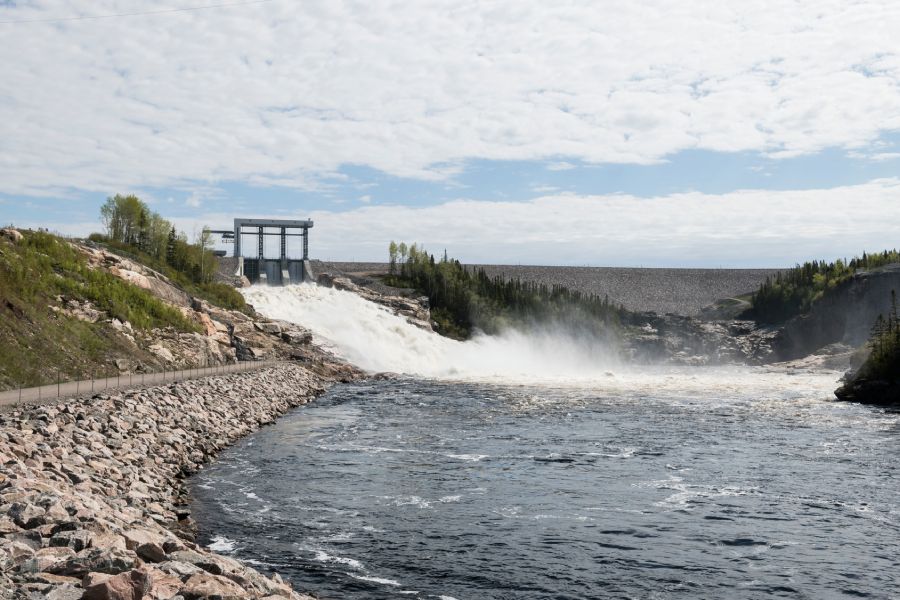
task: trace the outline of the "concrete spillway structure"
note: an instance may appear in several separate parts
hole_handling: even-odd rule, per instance
[[[309,229],[313,227],[313,220],[284,220],[235,218],[233,231],[221,230],[212,232],[222,235],[223,241],[232,240],[234,245],[234,256],[237,260],[237,269],[234,275],[247,277],[253,283],[265,283],[271,285],[285,285],[312,280],[313,275],[310,269],[308,250],[308,241]],[[278,257],[273,257],[266,254],[265,241],[268,236],[278,237],[280,242]],[[300,257],[290,256],[288,250],[288,240],[297,237],[302,238],[302,252]],[[245,238],[251,238],[251,245],[245,244]],[[255,256],[249,254],[255,249]],[[253,237],[257,238],[253,246]]]

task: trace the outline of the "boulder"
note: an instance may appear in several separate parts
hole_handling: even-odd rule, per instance
[[[62,575],[82,577],[87,574],[93,572],[106,573],[116,575],[130,570],[138,566],[139,560],[134,552],[115,548],[89,548],[79,553],[74,557],[64,562],[58,564],[47,570],[50,572]]]
[[[145,597],[151,589],[152,581],[151,573],[144,569],[135,569],[96,583],[84,589],[83,600],[139,600]]]
[[[22,233],[17,230],[13,228],[4,228],[0,230],[0,236],[7,238],[10,241],[17,244],[22,241],[24,237]]]
[[[35,550],[30,546],[17,541],[14,541],[6,545],[4,549],[14,564],[20,564],[33,557],[35,552]]]
[[[148,351],[167,363],[175,363],[175,358],[171,351],[161,345],[162,344],[156,343],[158,344],[153,344],[148,347]]]
[[[68,547],[72,549],[76,552],[80,552],[86,548],[91,544],[92,535],[89,531],[83,530],[77,530],[75,531],[62,531],[52,536],[49,541],[50,546],[64,547]]]
[[[143,568],[150,574],[150,589],[146,596],[152,600],[168,600],[177,594],[182,585],[182,580],[178,577],[166,573],[152,566],[147,566]]]
[[[7,514],[13,521],[18,526],[24,529],[32,529],[46,523],[45,515],[46,511],[42,508],[34,504],[21,502],[15,502],[9,509]]]
[[[65,583],[52,589],[44,595],[45,600],[80,600],[83,596],[83,590],[75,585],[70,583]]]
[[[272,335],[279,335],[283,328],[282,324],[277,322],[254,322],[254,327],[259,331]]]
[[[870,379],[863,377],[854,377],[850,376],[842,386],[835,391],[837,400],[882,406],[900,406],[900,381],[890,381],[878,379]]]
[[[193,575],[203,572],[203,569],[189,562],[185,562],[176,560],[169,560],[156,565],[155,565],[159,570],[177,577],[183,580],[188,578]]]
[[[165,551],[157,543],[150,542],[142,544],[136,548],[136,553],[138,557],[147,562],[154,563],[159,563],[163,562],[167,559]]]
[[[187,600],[199,600],[205,598],[216,598],[220,600],[241,600],[248,597],[249,593],[227,578],[209,573],[194,574],[184,583],[179,592]]]
[[[156,532],[143,528],[136,528],[123,531],[122,535],[125,539],[127,549],[132,550],[136,550],[139,546],[147,544],[154,544],[161,545],[164,541],[164,536]]]

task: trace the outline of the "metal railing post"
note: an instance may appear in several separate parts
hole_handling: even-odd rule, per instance
[[[61,376],[60,371],[61,370],[57,369],[57,375],[58,373],[57,382],[57,398],[61,397],[60,396],[61,382]]]
[[[93,395],[95,386],[94,383],[94,373],[92,370],[91,375],[91,392]]]

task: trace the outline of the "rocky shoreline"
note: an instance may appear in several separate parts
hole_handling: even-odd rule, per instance
[[[0,415],[0,582],[0,599],[89,600],[279,598],[309,599],[294,590],[276,574],[269,577],[230,558],[220,556],[196,544],[183,481],[224,448],[295,407],[307,403],[334,382],[362,376],[343,364],[284,364],[251,373],[209,377],[169,385],[75,399],[51,406],[37,406]]]

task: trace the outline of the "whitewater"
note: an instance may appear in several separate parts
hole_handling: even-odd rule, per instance
[[[524,331],[509,329],[496,336],[477,334],[466,342],[454,340],[416,326],[382,306],[366,300],[351,292],[309,284],[282,287],[254,286],[244,290],[245,299],[266,317],[295,323],[311,330],[317,342],[358,367],[374,373],[389,372],[437,380],[601,388],[610,392],[707,395],[713,389],[717,398],[752,388],[759,399],[819,400],[830,397],[841,373],[829,370],[802,370],[773,367],[686,367],[631,365],[623,361],[608,341],[585,337],[547,328]]]

